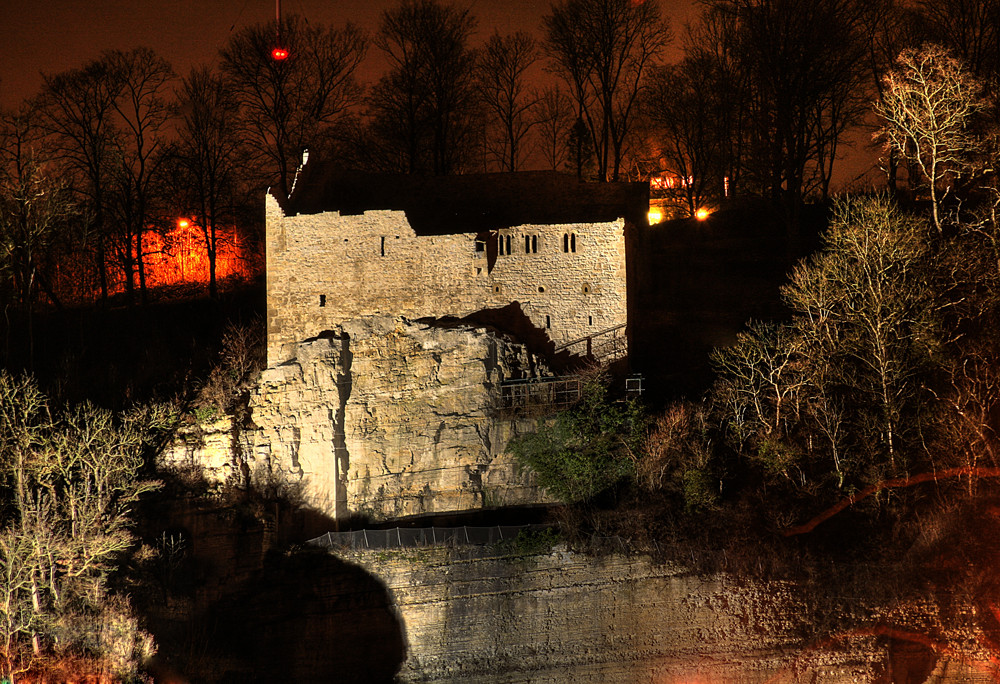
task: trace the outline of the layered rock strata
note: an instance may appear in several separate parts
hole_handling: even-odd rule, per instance
[[[489,505],[509,505],[539,501],[539,491],[504,450],[519,425],[495,411],[500,382],[532,374],[538,367],[523,347],[483,327],[447,327],[409,322],[399,317],[369,317],[349,320],[318,337],[298,343],[294,359],[265,370],[250,400],[251,427],[243,427],[237,436],[224,421],[207,427],[198,438],[179,442],[163,459],[170,464],[189,462],[203,466],[213,480],[247,477],[296,489],[308,506],[335,519],[362,514],[377,520],[433,512],[469,510]]]

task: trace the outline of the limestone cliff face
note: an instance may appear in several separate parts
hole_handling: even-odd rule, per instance
[[[598,682],[609,684],[708,682],[715,684],[747,684],[807,682],[831,684],[980,683],[995,681],[990,671],[977,670],[966,653],[908,652],[907,643],[890,641],[874,625],[912,625],[935,615],[933,605],[899,606],[906,619],[873,610],[818,619],[814,598],[805,588],[789,582],[766,582],[720,574],[698,575],[673,565],[658,565],[641,556],[589,556],[557,549],[550,554],[528,558],[492,557],[488,549],[459,551],[440,548],[340,553],[341,557],[364,568],[385,586],[399,617],[407,649],[397,682],[535,683]],[[974,641],[975,628],[955,637],[955,644]]]
[[[177,445],[166,457],[166,462],[193,461],[206,467],[218,479],[236,476],[241,471],[252,478],[267,478],[300,488],[306,503],[318,511],[337,518],[361,513],[379,519],[432,512],[466,510],[492,505],[538,502],[540,492],[503,451],[517,424],[497,418],[493,409],[499,381],[533,373],[536,363],[521,346],[485,328],[464,326],[451,328],[410,322],[398,317],[369,317],[347,321],[318,337],[297,344],[295,359],[265,370],[249,402],[253,426],[228,443],[239,452],[226,454],[225,424],[214,425],[196,446]]]

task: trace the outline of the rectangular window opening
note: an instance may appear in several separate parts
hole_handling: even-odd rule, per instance
[[[381,256],[384,257],[385,255],[385,243],[386,239],[383,235],[383,237],[381,237],[381,248],[380,246]]]
[[[325,294],[321,294],[320,296],[319,294],[319,306],[321,307],[325,307],[326,305],[326,296]]]
[[[547,329],[551,329],[551,320],[549,315],[546,315],[545,319],[546,327]]]

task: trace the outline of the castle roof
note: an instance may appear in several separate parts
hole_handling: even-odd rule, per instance
[[[648,205],[648,183],[598,183],[578,181],[575,176],[544,171],[446,176],[393,175],[343,170],[329,162],[310,161],[303,167],[290,197],[281,203],[286,215],[307,214],[335,211],[347,214],[358,214],[375,209],[405,210],[409,223],[418,234],[440,234],[477,232],[527,224],[568,224],[612,221],[622,217],[635,224],[644,223]]]

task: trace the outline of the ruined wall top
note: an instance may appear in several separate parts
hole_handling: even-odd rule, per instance
[[[291,196],[282,204],[286,216],[336,211],[345,214],[356,214],[375,209],[403,210],[417,235],[425,235],[483,231],[528,224],[540,225],[605,222],[623,218],[636,225],[645,221],[649,198],[648,183],[604,183],[580,182],[573,176],[549,171],[441,176],[375,174],[343,170],[331,163],[312,160],[302,168]]]

